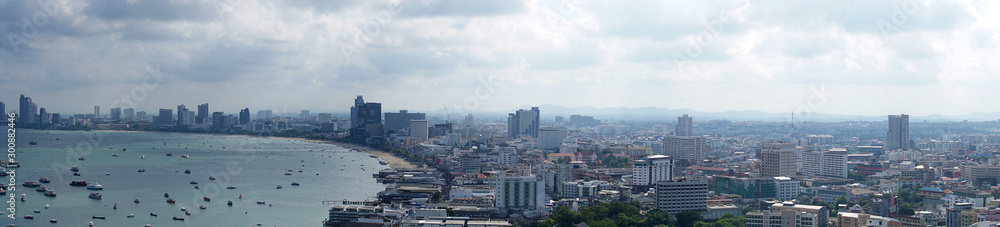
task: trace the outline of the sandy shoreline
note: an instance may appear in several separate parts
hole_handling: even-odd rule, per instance
[[[408,168],[418,168],[415,164],[409,162],[389,152],[381,150],[363,146],[351,144],[332,141],[320,140],[313,140],[301,138],[277,137],[268,137],[268,138],[292,140],[308,142],[323,143],[344,147],[350,149],[355,149],[375,155],[381,159],[389,163],[388,166],[393,169]]]
[[[392,153],[378,149],[357,145],[332,141],[320,140],[315,140],[300,138],[267,136],[266,138],[291,140],[307,142],[324,143],[334,145],[351,149],[355,149],[372,154],[389,163],[388,166],[393,169],[410,168],[417,168],[416,165],[401,158]],[[159,132],[157,131],[139,131],[117,130],[92,130],[95,131],[126,132]],[[227,134],[220,134],[204,133],[207,134],[213,135],[236,136],[257,137],[259,136],[253,135]],[[163,133],[183,133],[185,132],[160,132]],[[184,133],[187,134],[192,134],[190,133]]]

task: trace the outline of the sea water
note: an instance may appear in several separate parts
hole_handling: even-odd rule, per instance
[[[91,221],[97,226],[253,226],[319,226],[328,216],[330,201],[351,201],[372,200],[377,192],[385,188],[371,177],[384,167],[366,153],[352,151],[333,145],[282,139],[245,136],[148,132],[19,130],[16,135],[17,147],[16,159],[22,167],[12,168],[16,173],[16,190],[4,196],[5,202],[13,192],[17,201],[15,219],[9,219],[7,210],[1,222],[23,226],[85,226]],[[49,177],[52,183],[42,184],[57,193],[57,197],[48,197],[32,188],[20,186],[25,181],[37,181],[42,177]],[[68,185],[73,179],[102,184],[103,190],[98,191]],[[100,192],[104,197],[99,200],[87,198],[91,192]],[[78,167],[80,176],[74,176],[69,167]],[[177,201],[173,204],[167,203],[164,193]],[[20,201],[21,194],[26,194],[27,201]],[[24,219],[25,214],[34,216],[33,220]],[[195,189],[191,181],[196,181],[200,189]],[[184,221],[173,220],[172,217],[183,217]],[[57,219],[57,224],[48,223],[50,219]],[[35,141],[38,145],[28,145],[28,141]],[[207,195],[212,201],[202,201]],[[92,219],[102,215],[107,219]],[[182,207],[192,214],[186,215]],[[291,186],[295,181],[301,186]],[[2,180],[7,183],[9,175]],[[232,207],[226,204],[231,199]],[[256,201],[265,201],[263,206]],[[207,209],[198,209],[203,204]]]

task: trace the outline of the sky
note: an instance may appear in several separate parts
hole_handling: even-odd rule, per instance
[[[702,111],[755,110],[778,113],[795,112],[862,115],[908,114],[917,115],[999,112],[1000,82],[1000,2],[994,1],[682,1],[427,1],[376,1],[110,0],[106,1],[0,0],[0,100],[13,112],[22,93],[50,112],[91,113],[94,106],[134,108],[147,111],[210,103],[213,111],[235,112],[244,107],[294,113],[307,109],[316,112],[347,112],[357,94],[369,101],[382,103],[385,111],[400,109],[422,111],[447,109],[469,111],[504,111],[545,104],[572,107],[656,107]]]

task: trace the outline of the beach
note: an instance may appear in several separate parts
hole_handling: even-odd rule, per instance
[[[329,144],[339,146],[350,149],[355,149],[375,155],[379,158],[389,163],[388,166],[393,169],[419,168],[416,165],[404,159],[399,157],[392,153],[378,149],[353,144],[322,140],[314,140],[299,138],[277,137],[272,137],[270,138],[295,140],[299,141]]]

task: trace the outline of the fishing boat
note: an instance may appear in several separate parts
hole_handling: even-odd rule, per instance
[[[292,186],[299,186],[300,184],[296,182],[291,183]]]
[[[164,197],[169,197],[169,194],[168,193],[164,193]]]
[[[177,201],[173,200],[175,199],[169,198],[165,201],[168,203],[174,203]]]
[[[39,187],[35,190],[38,192],[43,192],[49,189],[45,186],[40,186],[42,187]]]
[[[76,176],[81,176],[81,174],[79,173],[74,173],[71,175]]]
[[[35,218],[31,215],[26,215],[22,218],[27,219],[32,219]]]
[[[202,205],[198,207],[200,208],[198,209],[206,209],[208,208],[204,205]]]
[[[277,185],[276,188],[277,189],[282,189],[282,186],[281,185]]]
[[[85,158],[81,156],[82,157],[80,157],[77,159],[82,161],[86,159]]]
[[[171,153],[167,153],[166,156],[173,156],[173,154]]]
[[[138,172],[145,172],[145,170],[143,169],[139,169]]]
[[[20,202],[21,200],[22,202],[27,200],[26,198],[26,194],[21,194]]]
[[[291,175],[293,174],[289,172],[285,172],[287,173],[284,173],[284,175]]]
[[[70,184],[70,186],[86,186],[88,185],[86,181],[72,181]]]
[[[173,217],[173,220],[177,220],[184,221],[185,219],[186,218],[179,217],[175,217],[177,216]]]
[[[116,153],[111,156],[115,157],[118,157],[120,155]]]
[[[78,172],[79,170],[79,168],[74,166],[73,168],[72,166],[70,170],[74,172]]]
[[[229,200],[228,202],[227,200],[227,205],[230,206],[234,205],[233,204],[231,200]]]
[[[199,184],[195,181],[191,181],[188,183],[193,184]]]
[[[22,186],[27,187],[36,187],[40,186],[40,183],[35,181],[25,181],[22,185]]]
[[[134,201],[134,203],[140,203],[139,199],[137,197]]]
[[[50,219],[49,222],[52,223],[57,223],[57,220],[55,219]]]
[[[48,190],[44,192],[43,191],[43,195],[51,197],[55,197],[57,195],[55,191],[53,190]]]
[[[92,219],[106,219],[106,217],[104,216],[92,216]]]
[[[52,181],[49,178],[45,177],[41,178],[39,180],[40,183],[49,183]]]
[[[158,215],[154,213],[150,213],[150,216],[157,217],[155,216],[159,216]]]
[[[29,145],[37,145],[37,142],[33,141],[29,141]]]
[[[126,218],[132,218],[136,216],[134,214],[130,214],[126,216],[128,217]]]
[[[185,170],[184,173],[189,174],[192,172],[189,170]]]
[[[211,198],[207,196],[205,196],[204,198],[203,196],[203,201],[211,201]]]
[[[262,205],[266,203],[265,202],[261,200],[259,200],[255,203]]]
[[[216,180],[216,178],[212,176],[211,177],[210,175],[209,180]]]

